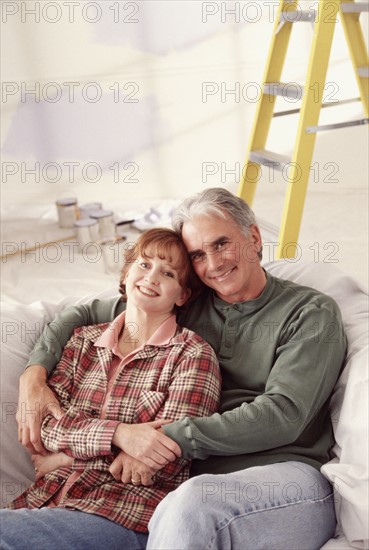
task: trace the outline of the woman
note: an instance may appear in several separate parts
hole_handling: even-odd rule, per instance
[[[57,419],[50,415],[45,418],[42,428],[43,445],[52,453],[45,458],[35,458],[38,480],[9,506],[15,510],[1,510],[1,548],[59,549],[130,548],[145,548],[148,522],[160,500],[189,477],[189,463],[181,458],[168,462],[175,455],[159,456],[157,461],[167,465],[155,475],[151,486],[137,486],[141,481],[134,472],[130,483],[124,483],[111,473],[113,460],[122,450],[128,454],[133,441],[136,445],[145,435],[138,424],[156,420],[155,427],[159,429],[166,419],[209,415],[217,409],[220,391],[220,378],[217,359],[211,347],[196,334],[177,325],[174,311],[194,295],[197,285],[185,247],[180,237],[170,229],[151,229],[141,235],[134,247],[127,251],[121,277],[121,291],[126,301],[126,310],[110,324],[89,326],[77,329],[65,348],[60,363],[48,382],[62,405],[64,414]]]

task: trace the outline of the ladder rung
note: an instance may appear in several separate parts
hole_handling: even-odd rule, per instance
[[[353,2],[349,3],[342,3],[341,5],[341,9],[342,13],[354,13],[369,12],[369,2]]]
[[[369,66],[363,66],[358,68],[358,75],[361,77],[369,78]]]
[[[340,106],[345,104],[349,104],[361,101],[361,97],[358,97],[354,98],[350,98],[342,100],[340,100],[337,102],[332,102],[322,103],[321,105],[321,109]],[[300,109],[298,108],[296,109],[292,109],[290,110],[277,112],[273,114],[273,117],[287,116],[288,115],[296,114],[300,113]]]
[[[265,150],[261,149],[260,150],[250,151],[249,161],[259,164],[267,166],[271,166],[278,170],[283,170],[284,166],[291,161],[290,157],[285,156],[280,154]]]
[[[296,99],[301,99],[303,94],[303,86],[296,83],[289,83],[273,82],[265,83],[264,88],[264,93],[269,95],[280,96],[287,98]]]
[[[287,22],[291,23],[302,22],[315,22],[316,18],[316,10],[306,11],[288,10],[286,11],[282,11],[280,15],[280,22]]]
[[[307,133],[316,133],[322,131],[332,130],[349,127],[368,124],[369,122],[369,118],[362,118],[364,119],[360,119],[344,122],[325,125],[307,127],[306,130]]]

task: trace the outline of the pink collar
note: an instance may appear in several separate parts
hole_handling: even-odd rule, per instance
[[[125,312],[123,312],[115,318],[109,326],[102,334],[95,343],[95,346],[109,348],[117,355],[117,349],[119,337],[125,323]],[[176,316],[174,314],[162,323],[151,337],[147,341],[145,345],[162,346],[167,345],[172,337],[174,336],[177,328]]]

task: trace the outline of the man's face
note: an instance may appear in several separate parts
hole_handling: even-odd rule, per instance
[[[262,244],[259,229],[255,224],[250,227],[250,233],[247,238],[229,215],[224,218],[212,216],[199,216],[183,225],[182,237],[189,253],[195,271],[204,284],[212,288],[220,298],[230,303],[239,302],[256,298],[263,290],[266,280],[258,258],[258,253],[261,249]]]

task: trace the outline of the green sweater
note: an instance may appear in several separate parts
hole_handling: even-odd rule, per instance
[[[234,304],[230,304],[220,299],[209,289],[178,315],[178,322],[196,332],[211,344],[218,356],[223,377],[221,402],[219,412],[204,418],[185,418],[164,427],[165,433],[179,444],[185,458],[202,459],[193,461],[192,474],[230,472],[253,466],[289,460],[301,461],[318,468],[330,459],[329,451],[334,442],[329,410],[329,399],[345,359],[346,341],[339,309],[333,299],[313,289],[268,275],[265,289],[257,299]],[[45,329],[30,358],[29,365],[39,363],[45,366],[49,372],[54,368],[74,327],[110,321],[124,309],[125,304],[118,299],[107,301],[96,300],[90,304],[70,308],[64,311]]]

